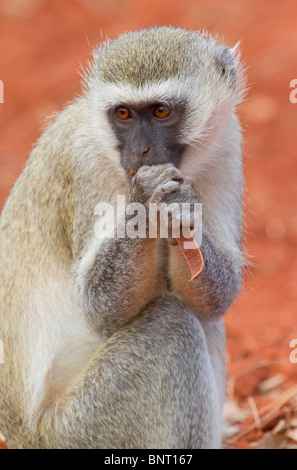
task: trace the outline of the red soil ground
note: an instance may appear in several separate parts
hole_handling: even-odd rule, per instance
[[[297,195],[296,180],[297,168],[296,149],[297,105],[290,102],[290,81],[297,77],[297,51],[296,2],[292,0],[256,0],[186,0],[182,2],[175,0],[66,0],[62,2],[50,0],[0,0],[0,78],[4,84],[5,103],[0,105],[0,202],[2,206],[14,181],[18,177],[33,143],[39,135],[45,123],[45,117],[60,109],[62,104],[79,91],[79,77],[76,70],[90,58],[92,48],[107,36],[112,38],[124,31],[165,24],[194,29],[205,28],[229,45],[233,45],[240,39],[242,54],[248,67],[249,94],[239,113],[245,132],[244,154],[247,191],[246,204],[246,245],[252,265],[246,278],[244,292],[226,317],[229,382],[229,399],[235,402],[250,415],[240,420],[239,431],[248,430],[248,426],[257,420],[257,408],[261,415],[276,404],[280,410],[266,427],[242,435],[236,434],[231,447],[248,448],[280,419],[297,409],[296,401],[281,400],[292,385],[296,384],[297,364],[290,364],[290,341],[297,337],[296,307],[297,295],[296,277],[297,265],[297,224],[296,209]],[[260,382],[281,373],[282,383],[267,394],[259,393]]]

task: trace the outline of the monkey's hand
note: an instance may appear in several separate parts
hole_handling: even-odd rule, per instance
[[[184,181],[180,171],[171,164],[161,164],[163,165],[145,166],[140,167],[135,176],[132,177],[132,181],[131,202],[138,202],[144,204],[147,208],[149,203],[156,203],[165,202],[165,198],[180,190],[180,184]]]
[[[199,202],[197,195],[190,183],[190,181],[186,181],[181,172],[171,164],[162,164],[164,165],[146,166],[141,167],[133,178],[132,183],[131,201],[142,203],[148,210],[153,204],[157,207],[160,214],[163,227],[167,227],[168,231],[168,240],[170,244],[177,244],[176,239],[181,236],[181,230],[185,237],[189,234],[189,230],[193,230],[201,220],[198,221],[199,211],[195,205]],[[149,222],[154,225],[156,211],[146,213],[153,219]]]

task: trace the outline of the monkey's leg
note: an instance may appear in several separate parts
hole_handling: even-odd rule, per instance
[[[97,351],[92,359],[78,375],[75,383],[56,403],[45,410],[40,419],[38,430],[40,437],[35,445],[40,447],[75,448],[213,448],[220,446],[220,401],[204,330],[199,321],[184,305],[182,301],[171,295],[159,297],[152,303],[133,321],[112,335],[102,348]]]

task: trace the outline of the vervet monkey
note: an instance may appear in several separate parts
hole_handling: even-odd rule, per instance
[[[221,446],[221,418],[225,389],[224,330],[221,318],[240,291],[242,266],[242,207],[243,185],[240,126],[234,112],[243,95],[243,76],[236,51],[218,44],[213,37],[177,28],[162,27],[124,34],[100,47],[96,52],[80,97],[58,114],[37,142],[3,209],[0,222],[0,337],[4,345],[4,363],[0,365],[1,406],[0,426],[10,448],[213,448]],[[189,268],[179,247],[162,238],[97,238],[94,233],[96,204],[106,202],[115,205],[117,194],[125,195],[128,202],[142,202],[146,208],[151,202],[199,202],[203,204],[202,251],[205,265],[199,277],[189,282]],[[126,178],[131,168],[137,173]]]

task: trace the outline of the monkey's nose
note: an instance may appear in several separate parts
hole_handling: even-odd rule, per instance
[[[146,154],[150,151],[150,147],[146,147],[142,152],[144,156]]]

